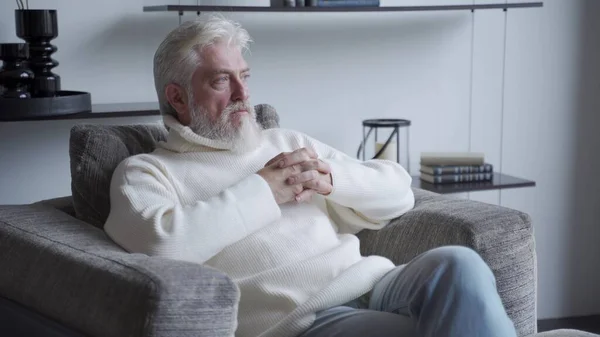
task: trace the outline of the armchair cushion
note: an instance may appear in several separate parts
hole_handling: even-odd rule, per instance
[[[158,141],[163,140],[166,136],[167,132],[163,125],[103,125],[82,124],[74,126],[71,130],[69,147],[71,178],[71,187],[75,217],[102,229],[110,210],[110,183],[114,170],[121,161],[130,156],[141,153],[147,153],[153,151]]]

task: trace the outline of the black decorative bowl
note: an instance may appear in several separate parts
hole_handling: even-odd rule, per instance
[[[58,91],[54,97],[37,97],[25,99],[13,98],[0,98],[0,121],[15,121],[20,120],[37,119],[42,117],[66,115],[71,114],[91,111],[91,94],[86,92],[72,91]]]

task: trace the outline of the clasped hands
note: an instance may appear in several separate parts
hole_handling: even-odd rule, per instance
[[[328,164],[318,159],[317,155],[313,150],[306,148],[301,148],[292,152],[284,152],[274,157],[265,164],[264,168],[257,172],[269,185],[278,204],[283,204],[291,201],[300,202],[304,202],[310,200],[315,194],[328,195],[332,190],[332,184],[331,169]]]

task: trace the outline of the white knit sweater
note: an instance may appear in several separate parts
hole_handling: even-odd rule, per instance
[[[354,234],[363,229],[381,229],[393,218],[400,216],[414,206],[414,197],[410,188],[411,178],[401,166],[394,162],[381,160],[359,161],[302,133],[278,128],[263,131],[264,139],[260,148],[245,154],[235,154],[218,142],[200,137],[174,119],[166,116],[165,122],[170,128],[167,140],[151,153],[131,157],[122,162],[114,173],[111,186],[111,210],[105,226],[106,233],[118,244],[128,251],[189,261],[214,267],[225,273],[239,286],[240,294],[236,337],[272,336],[279,337],[296,336],[312,324],[317,311],[345,303],[368,292],[377,280],[394,267],[390,260],[378,256],[362,257],[359,251],[359,241]],[[333,191],[329,196],[315,196],[310,203],[277,205],[267,182],[256,173],[268,161],[279,153],[292,151],[302,147],[311,148],[332,167]]]

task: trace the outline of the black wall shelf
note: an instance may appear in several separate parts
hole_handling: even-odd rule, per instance
[[[317,13],[321,12],[404,12],[427,11],[481,10],[496,9],[500,9],[505,10],[509,9],[530,8],[543,7],[543,2],[529,2],[525,3],[504,3],[490,4],[468,5],[440,5],[418,6],[390,6],[368,7],[278,7],[256,6],[222,6],[166,5],[144,6],[143,12],[178,12],[181,16],[185,12],[192,12],[196,13],[205,12],[271,12],[286,13],[309,12]]]
[[[139,103],[120,103],[98,104],[92,104],[92,111],[64,115],[50,116],[43,116],[32,118],[28,118],[16,119],[12,116],[10,119],[2,118],[2,113],[0,110],[0,122],[12,122],[35,121],[62,120],[96,119],[101,118],[139,117],[150,116],[161,116],[158,107],[158,103],[152,102],[141,102]]]
[[[496,190],[529,187],[533,187],[537,185],[534,181],[496,172],[494,172],[493,179],[490,181],[476,182],[467,182],[444,184],[434,184],[421,180],[418,175],[412,177],[412,186],[418,188],[436,193],[443,194],[461,193],[470,192]]]

